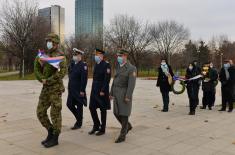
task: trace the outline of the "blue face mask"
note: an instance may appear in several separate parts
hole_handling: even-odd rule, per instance
[[[226,63],[228,64],[224,64],[224,68],[229,68],[230,66],[230,64]]]
[[[119,64],[119,65],[123,64],[123,58],[119,56],[118,55],[117,60]]]
[[[47,42],[47,47],[49,50],[53,48],[53,43],[51,42]]]
[[[99,56],[95,56],[94,58],[96,63],[100,63],[101,62],[101,58]]]

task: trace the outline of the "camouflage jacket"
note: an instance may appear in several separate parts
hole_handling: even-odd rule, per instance
[[[56,92],[64,92],[65,89],[63,83],[63,79],[65,75],[67,70],[66,59],[66,57],[60,64],[60,69],[59,71],[51,65],[50,64],[45,62],[45,63],[40,62],[39,57],[36,57],[35,61],[34,62],[34,73],[36,78],[40,83],[44,79],[46,80],[46,84],[43,85],[43,88],[48,88],[49,91]],[[57,48],[56,50],[49,52],[45,53],[49,56],[52,57],[62,56],[65,54],[61,54]]]

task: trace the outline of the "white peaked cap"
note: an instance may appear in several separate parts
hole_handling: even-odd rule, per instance
[[[85,52],[76,48],[73,48],[73,52],[76,53],[81,53],[83,55]]]

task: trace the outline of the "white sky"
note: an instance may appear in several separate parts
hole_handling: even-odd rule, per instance
[[[180,23],[184,24],[190,30],[191,34],[191,38],[196,40],[201,39],[207,40],[214,36],[223,35],[227,35],[231,39],[235,40],[235,0],[104,0],[104,23],[108,24],[111,18],[118,14],[126,14],[134,16],[142,20],[147,20],[153,22],[157,22],[163,20],[175,20]],[[73,34],[75,27],[74,22],[75,14],[74,16],[75,8],[75,0],[39,0],[39,8],[47,7],[54,4],[60,5],[65,8],[66,12],[66,34]]]

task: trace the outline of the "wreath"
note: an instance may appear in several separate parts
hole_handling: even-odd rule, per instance
[[[185,82],[183,80],[177,79],[178,80],[174,80],[172,87],[172,90],[174,94],[178,95],[183,94],[186,88]]]

